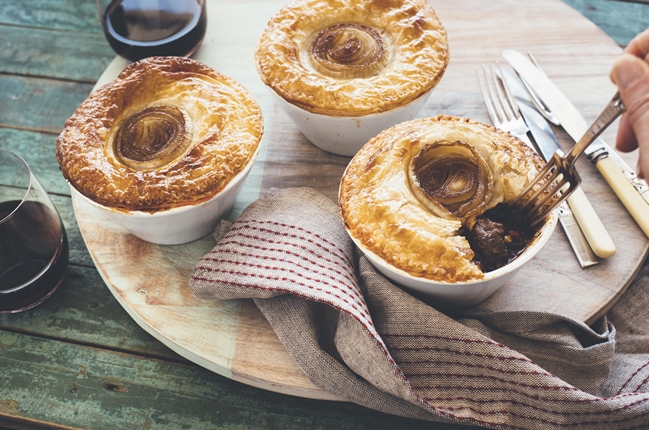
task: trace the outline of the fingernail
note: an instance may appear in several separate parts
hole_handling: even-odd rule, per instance
[[[644,76],[645,71],[641,64],[639,64],[640,60],[637,61],[630,59],[629,60],[621,62],[616,69],[615,73],[617,85],[624,89],[628,88]]]

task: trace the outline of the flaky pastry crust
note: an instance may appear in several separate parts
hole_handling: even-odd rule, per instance
[[[435,87],[445,71],[449,57],[446,32],[431,6],[424,0],[297,0],[284,7],[268,24],[259,42],[255,55],[258,72],[264,83],[285,100],[310,112],[334,116],[360,116],[387,111],[409,104]],[[349,79],[337,78],[324,75],[309,65],[308,44],[319,31],[338,24],[360,24],[376,31],[381,35],[388,57],[388,63],[373,76]]]
[[[85,100],[68,120],[56,143],[56,155],[64,176],[75,189],[93,201],[116,210],[136,210],[154,212],[208,200],[222,190],[248,163],[257,149],[263,132],[262,114],[258,104],[243,86],[200,63],[187,58],[175,57],[152,57],[130,65],[112,82],[96,90]],[[181,152],[157,167],[143,170],[126,166],[116,153],[115,138],[128,119],[161,107],[170,110],[184,125],[182,132],[187,144]]]
[[[473,147],[486,161],[493,176],[493,195],[483,206],[482,213],[502,202],[511,203],[543,167],[541,158],[518,139],[491,126],[458,117],[440,116],[409,121],[387,129],[368,142],[352,159],[341,181],[339,203],[342,219],[348,231],[368,249],[389,263],[413,276],[449,283],[482,279],[484,274],[471,260],[475,256],[466,238],[458,233],[462,223],[459,219],[446,219],[432,214],[413,194],[409,185],[408,170],[411,161],[427,145],[442,141],[458,141]]]

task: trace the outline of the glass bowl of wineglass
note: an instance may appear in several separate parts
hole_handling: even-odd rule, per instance
[[[95,0],[105,35],[110,45],[117,54],[131,61],[135,61],[152,56],[190,56],[197,50],[203,40],[207,25],[206,0]]]
[[[0,148],[0,315],[18,312],[30,309],[48,299],[62,283],[67,270],[69,254],[69,247],[65,229],[57,211],[48,195],[23,159],[15,153]]]

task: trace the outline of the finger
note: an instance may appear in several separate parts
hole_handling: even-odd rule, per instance
[[[627,115],[623,114],[621,118],[616,138],[616,149],[623,152],[631,152],[638,148],[638,143],[636,139],[635,133]]]
[[[649,156],[648,151],[643,152],[640,152],[640,156],[638,160],[636,172],[637,176],[642,179],[645,179],[644,171],[649,171]]]
[[[649,28],[636,36],[627,46],[624,51],[624,52],[635,56],[641,58],[645,59],[649,53]]]
[[[631,125],[640,151],[640,159],[642,167],[642,171],[649,172],[649,64],[642,60],[630,54],[622,54],[615,63],[611,71],[611,78],[617,85],[622,99],[626,108],[625,114],[627,123]],[[632,141],[625,144],[632,145]]]

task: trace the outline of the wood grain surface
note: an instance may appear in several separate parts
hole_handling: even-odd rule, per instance
[[[67,229],[71,250],[70,267],[62,287],[45,303],[27,312],[0,317],[0,427],[15,429],[69,429],[73,428],[114,429],[222,429],[243,428],[288,429],[391,429],[398,428],[443,430],[477,428],[455,425],[424,422],[387,415],[349,403],[319,401],[283,395],[241,384],[200,367],[179,356],[141,329],[117,302],[99,275],[83,242],[74,214],[68,186],[60,174],[54,155],[54,143],[64,121],[84,99],[114,55],[106,41],[99,56],[82,56],[87,33],[102,34],[94,3],[86,0],[0,0],[0,26],[27,28],[24,32],[6,31],[0,46],[19,43],[31,49],[32,55],[21,56],[19,68],[10,49],[0,49],[0,147],[14,150],[26,159],[53,199]],[[633,36],[647,27],[649,6],[612,0],[564,0],[601,27],[618,44],[623,47]],[[51,40],[49,58],[56,63],[73,62],[75,68],[88,71],[85,83],[60,75],[60,69],[40,60],[38,43],[45,35]],[[210,4],[223,9],[242,0],[209,0]],[[17,80],[25,80],[24,91],[15,91],[11,83]],[[75,39],[78,43],[66,43],[61,39]],[[44,92],[61,96],[40,97]],[[23,40],[12,40],[18,33]]]
[[[151,245],[135,238],[82,201],[73,198],[78,223],[91,255],[102,277],[119,302],[139,325],[185,358],[222,375],[257,387],[303,397],[332,400],[336,397],[312,385],[284,350],[268,324],[250,301],[207,302],[194,298],[186,283],[195,265],[214,243],[210,236],[186,245],[170,247]],[[500,53],[507,48],[532,51],[549,75],[588,118],[594,118],[614,91],[606,73],[621,50],[592,23],[558,1],[550,0],[532,3],[507,0],[486,3],[478,0],[465,0],[453,2],[432,2],[448,32],[452,58],[447,72],[420,116],[449,114],[488,121],[473,70],[482,63],[500,60]],[[588,322],[598,317],[617,300],[633,278],[647,252],[647,241],[604,181],[585,161],[579,167],[584,180],[583,187],[618,246],[617,255],[585,271],[580,268],[562,232],[558,228],[548,246],[508,284],[479,307],[493,310],[534,310],[555,312]],[[224,10],[212,11],[209,16],[210,32],[195,58],[242,82],[259,101],[265,116],[266,130],[260,157],[231,216],[235,218],[246,205],[271,187],[311,186],[332,199],[336,198],[339,180],[349,158],[328,154],[311,145],[280,110],[274,107],[257,76],[252,58],[257,39],[266,22],[283,2],[245,2]],[[126,63],[117,58],[100,79],[99,85],[113,78]],[[571,144],[564,134],[562,144]],[[631,165],[636,164],[632,157],[626,157]],[[610,130],[605,137],[613,138]]]

